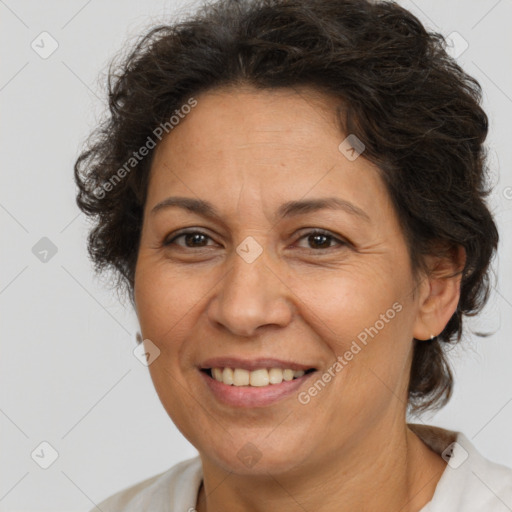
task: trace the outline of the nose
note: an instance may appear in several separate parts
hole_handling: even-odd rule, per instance
[[[273,328],[284,327],[290,323],[294,315],[293,295],[266,257],[264,252],[254,261],[249,263],[237,254],[233,254],[233,262],[219,284],[216,294],[209,304],[208,312],[209,318],[216,326],[226,329],[236,336],[247,337],[257,336],[264,328]]]

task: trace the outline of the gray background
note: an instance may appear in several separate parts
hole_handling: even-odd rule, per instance
[[[197,452],[177,431],[158,400],[147,370],[133,354],[137,325],[134,313],[94,275],[84,247],[88,223],[75,205],[72,166],[82,143],[105,109],[104,81],[107,63],[114,53],[152,25],[173,18],[172,13],[183,9],[184,3],[165,1],[101,0],[78,1],[0,0],[1,64],[0,68],[1,142],[0,220],[2,231],[0,290],[2,325],[0,368],[0,511],[86,511],[113,492],[162,471]],[[484,340],[470,335],[450,354],[457,382],[453,399],[440,413],[423,416],[422,421],[464,432],[485,456],[512,467],[512,385],[510,332],[512,327],[512,181],[509,126],[512,113],[511,30],[512,4],[511,0],[437,1],[401,1],[429,27],[447,36],[455,31],[462,37],[452,50],[461,53],[464,39],[469,46],[458,58],[462,66],[482,83],[491,126],[488,144],[495,188],[490,203],[498,221],[502,239],[496,265],[497,282],[485,313],[470,323],[473,328],[498,332]],[[59,43],[56,52],[44,59],[30,45],[45,30]],[[51,462],[52,449],[39,443],[46,441],[59,455],[46,470],[39,465]],[[47,237],[57,250],[56,254],[40,252],[48,247]],[[46,38],[43,49],[49,50],[51,41]]]

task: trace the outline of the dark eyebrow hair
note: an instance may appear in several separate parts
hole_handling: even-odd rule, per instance
[[[359,217],[367,222],[372,221],[367,213],[355,205],[346,200],[335,197],[328,197],[326,198],[311,199],[291,201],[282,204],[277,211],[276,217],[280,219],[317,211],[323,209],[333,209],[342,210],[346,212]],[[205,217],[221,220],[221,216],[212,204],[204,200],[186,197],[168,197],[153,207],[150,214],[154,214],[168,207],[178,207]]]

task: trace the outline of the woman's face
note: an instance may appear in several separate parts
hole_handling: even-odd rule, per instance
[[[344,455],[364,439],[385,439],[391,429],[403,424],[413,337],[419,337],[418,304],[406,244],[384,184],[374,165],[341,144],[345,138],[336,126],[333,101],[305,89],[301,95],[291,90],[267,91],[218,89],[197,97],[197,104],[155,149],[135,278],[136,308],[147,350],[160,355],[148,366],[159,398],[175,424],[207,461],[239,473],[283,472],[296,467],[311,467]],[[154,208],[172,196],[210,203],[210,208],[186,208],[169,204]],[[315,370],[290,381],[290,370]],[[236,385],[229,385],[231,373],[221,368],[232,368]],[[326,201],[327,206],[316,208],[312,201]],[[214,371],[222,382],[210,376],[210,368],[220,368]]]

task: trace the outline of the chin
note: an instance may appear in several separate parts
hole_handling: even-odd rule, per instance
[[[200,451],[202,460],[209,459],[217,466],[221,467],[227,472],[231,472],[240,475],[259,475],[264,476],[281,474],[290,472],[310,460],[309,453],[305,448],[303,443],[287,443],[285,439],[276,437],[272,442],[262,436],[254,436],[253,442],[246,436],[239,440],[231,436],[228,446],[219,446],[212,450],[212,445],[205,451]]]

